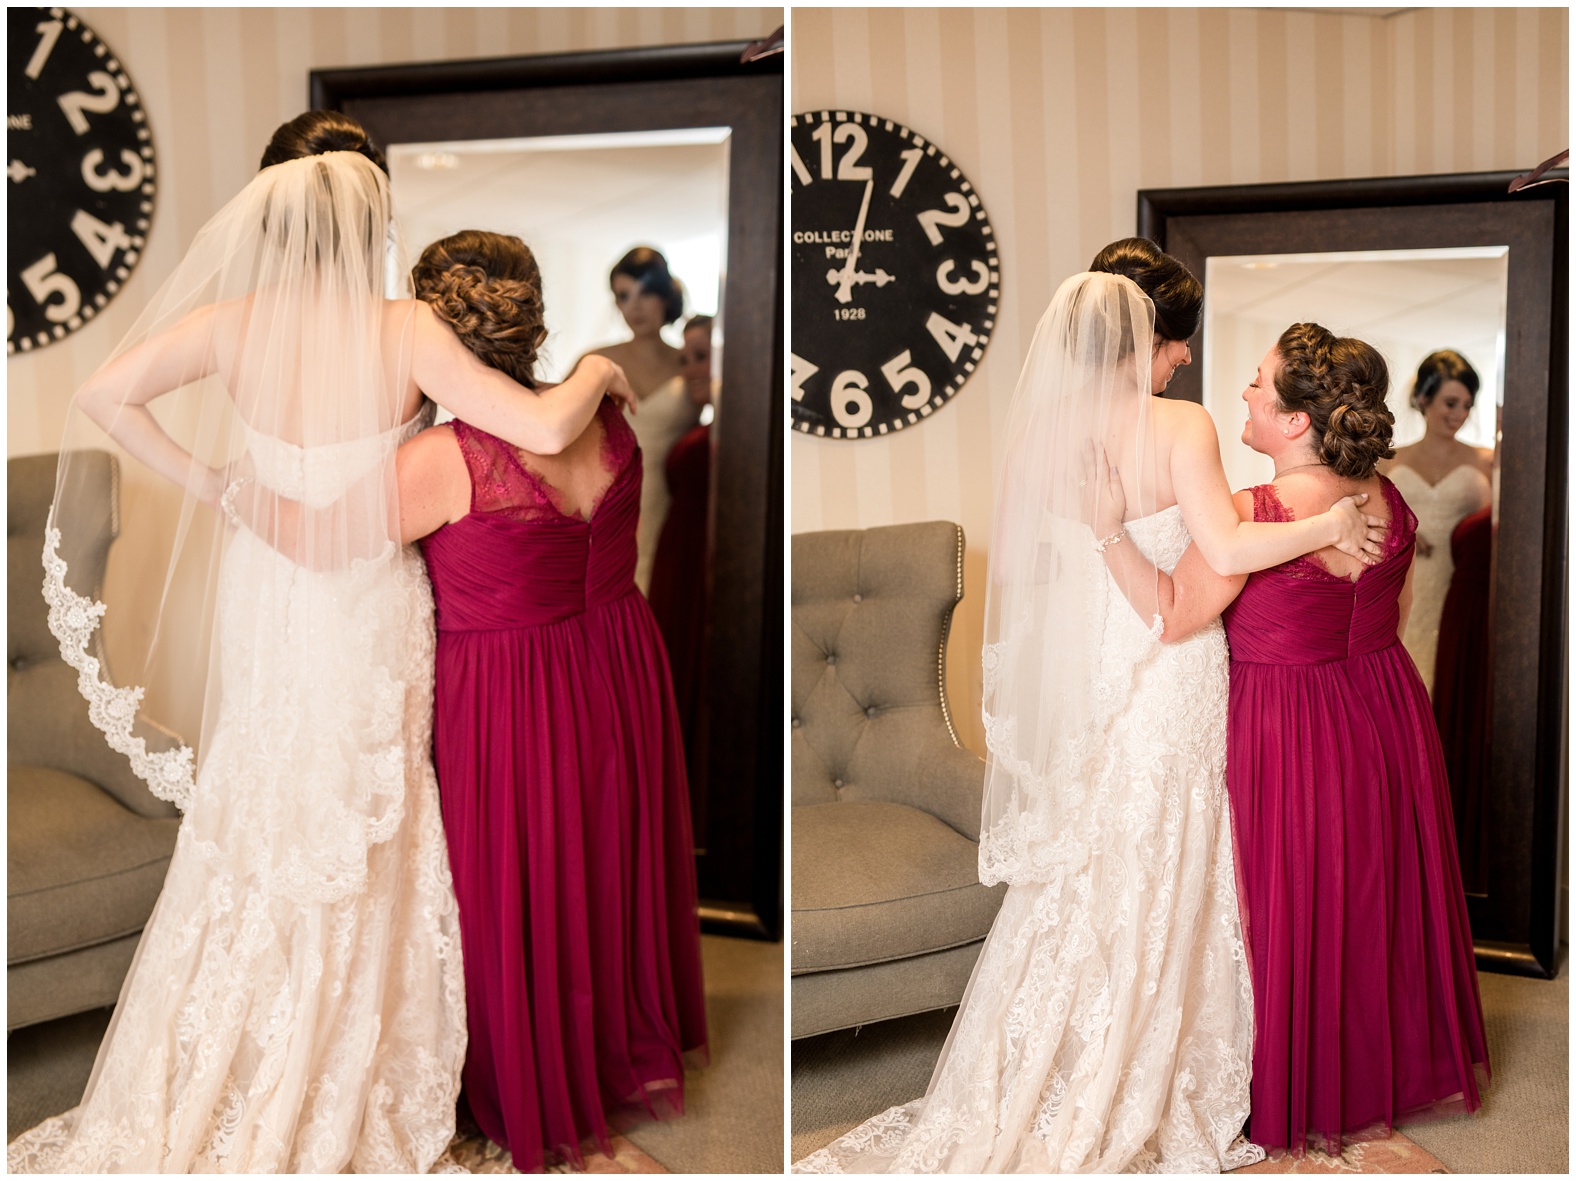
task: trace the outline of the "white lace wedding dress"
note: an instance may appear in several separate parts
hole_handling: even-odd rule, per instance
[[[1248,1112],[1253,1025],[1251,983],[1239,926],[1228,799],[1225,786],[1227,649],[1218,620],[1179,644],[1158,645],[1107,577],[1111,626],[1102,647],[1102,664],[1119,672],[1137,665],[1131,705],[1118,719],[1075,814],[1083,832],[1065,834],[1085,851],[1043,884],[1012,885],[988,937],[925,1098],[882,1113],[796,1165],[795,1172],[1004,1173],[1153,1171],[1215,1172],[1255,1162],[1264,1154],[1239,1136]],[[1176,506],[1126,526],[1143,553],[1169,572],[1190,542]]]
[[[296,566],[244,529],[231,535],[219,576],[218,621],[222,702],[188,798],[173,860],[80,1107],[23,1134],[7,1151],[12,1172],[409,1172],[441,1167],[452,1136],[466,1037],[458,923],[431,761],[433,602],[420,556],[389,541],[386,552],[325,573]],[[259,482],[306,503],[331,499],[427,419],[387,435],[307,451],[269,436],[249,435]],[[82,670],[101,609],[65,587],[63,562],[46,550],[46,590],[67,657]],[[83,674],[112,718],[122,693],[99,681],[95,662]],[[128,709],[123,731],[107,726],[112,745],[131,744]]]

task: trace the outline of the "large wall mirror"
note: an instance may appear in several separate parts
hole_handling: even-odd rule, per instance
[[[1509,194],[1510,174],[1140,192],[1138,230],[1184,262],[1205,284],[1205,310],[1191,368],[1179,372],[1170,394],[1203,402],[1215,419],[1229,482],[1236,489],[1268,481],[1272,466],[1239,442],[1244,416],[1241,392],[1264,354],[1288,324],[1310,320],[1376,345],[1389,362],[1397,447],[1418,441],[1425,427],[1409,396],[1420,360],[1442,348],[1468,358],[1481,384],[1456,438],[1482,450],[1483,468],[1436,479],[1389,470],[1434,538],[1430,547],[1421,528],[1414,576],[1414,611],[1438,611],[1450,579],[1427,579],[1460,556],[1463,576],[1475,572],[1487,586],[1472,677],[1435,676],[1434,656],[1465,641],[1457,616],[1407,643],[1435,698],[1451,782],[1462,874],[1480,967],[1531,975],[1553,974],[1564,920],[1563,870],[1567,767],[1564,727],[1566,669],[1567,191],[1563,173],[1552,183]]]
[[[702,919],[708,929],[775,938],[781,930],[781,349],[779,279],[781,231],[781,56],[743,63],[745,42],[313,73],[313,106],[343,109],[359,119],[388,155],[399,230],[412,259],[429,243],[464,228],[515,234],[531,247],[541,267],[548,335],[538,372],[550,381],[566,374],[583,353],[631,338],[610,289],[610,268],[634,246],[657,248],[685,289],[685,316],[661,330],[670,345],[684,345],[683,323],[696,314],[711,317],[711,382],[665,378],[648,390],[631,374],[642,400],[633,424],[645,455],[645,485],[668,484],[681,448],[687,473],[700,464],[706,526],[683,591],[697,606],[685,651],[670,650],[685,725]],[[643,497],[640,576],[647,577],[669,498]]]

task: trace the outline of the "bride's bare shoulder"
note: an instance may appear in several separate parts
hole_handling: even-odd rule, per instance
[[[1213,420],[1203,405],[1187,400],[1156,397],[1152,400],[1153,412],[1157,442],[1180,441],[1187,442],[1200,440],[1207,436],[1210,440],[1215,440],[1215,429]]]

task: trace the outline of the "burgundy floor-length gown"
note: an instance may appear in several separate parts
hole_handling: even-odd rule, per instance
[[[705,753],[697,746],[705,688],[705,638],[708,607],[707,533],[711,450],[709,425],[701,425],[681,437],[670,452],[664,468],[671,500],[656,549],[648,597],[668,654],[688,765],[691,769],[691,803],[694,831],[705,833],[705,799],[694,773]]]
[[[641,476],[640,453],[623,415],[604,402],[600,459],[611,481],[587,520],[561,512],[554,492],[507,444],[459,421],[452,424],[472,480],[472,513],[422,541],[436,601],[435,759],[460,920],[470,1039],[463,1081],[473,1116],[487,1136],[509,1148],[520,1170],[540,1169],[556,1155],[581,1164],[580,1143],[590,1137],[606,1150],[610,1119],[625,1113],[675,1114],[681,1109],[684,1060],[703,1054],[706,1039],[692,845],[681,737],[662,644],[646,601],[634,585]]]
[[[1256,1024],[1249,1137],[1257,1144],[1300,1152],[1308,1145],[1338,1152],[1342,1141],[1383,1135],[1398,1122],[1435,1112],[1476,1109],[1488,1064],[1472,943],[1456,854],[1450,793],[1428,694],[1398,635],[1399,598],[1412,556],[1416,519],[1389,480],[1382,481],[1392,523],[1382,558],[1354,583],[1306,557],[1253,576],[1223,617],[1231,650],[1227,774],[1237,844],[1243,929],[1252,973]],[[1291,521],[1272,484],[1253,488],[1256,521]]]

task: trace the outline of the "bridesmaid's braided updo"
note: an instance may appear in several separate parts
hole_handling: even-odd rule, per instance
[[[547,335],[539,269],[531,250],[517,237],[467,229],[426,247],[412,273],[415,294],[452,326],[462,342],[478,357],[528,388],[535,388],[534,365]]]
[[[1281,365],[1274,380],[1281,410],[1309,415],[1318,458],[1340,476],[1361,479],[1371,477],[1379,460],[1395,455],[1391,443],[1394,418],[1386,403],[1389,386],[1388,369],[1383,357],[1371,345],[1355,338],[1340,338],[1318,324],[1300,323],[1289,326],[1276,343]]]

